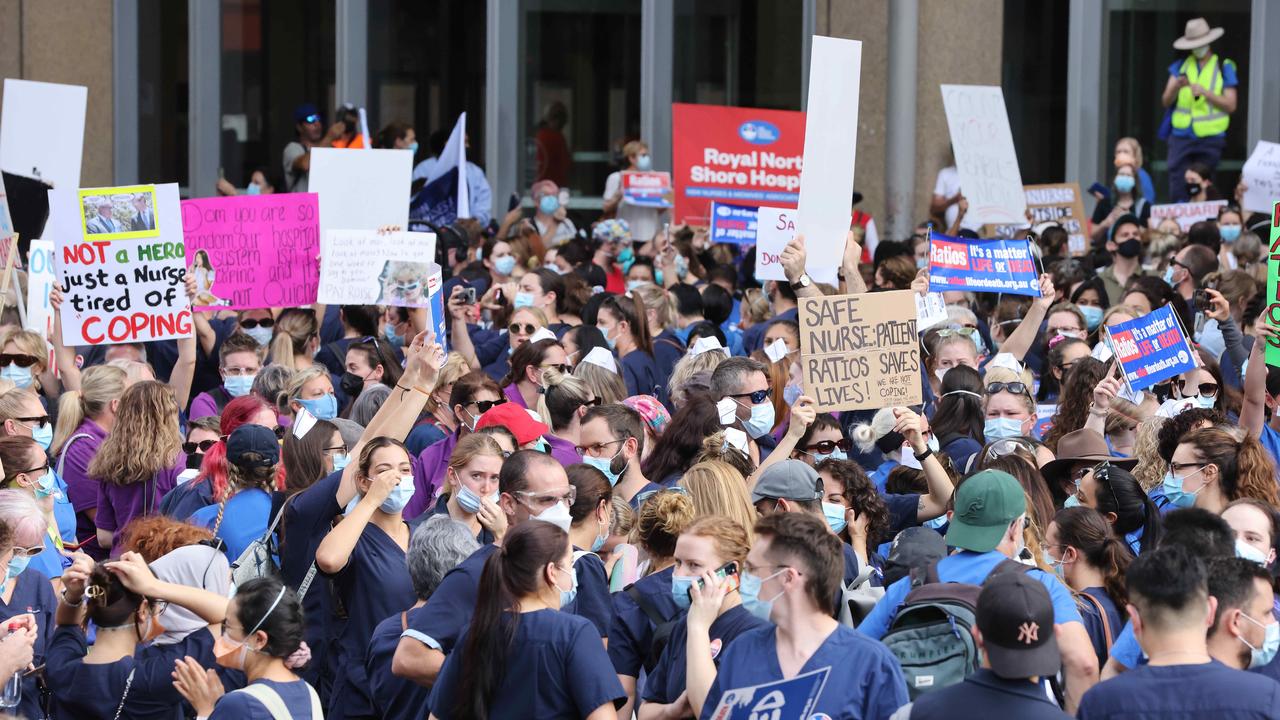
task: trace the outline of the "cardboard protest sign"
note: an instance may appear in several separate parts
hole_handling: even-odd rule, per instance
[[[836,284],[843,258],[850,221],[851,199],[853,191],[860,81],[861,41],[813,36],[807,106],[804,154],[796,231],[804,236],[806,255],[806,272],[817,282]]]
[[[993,292],[1040,297],[1038,272],[1028,240],[1002,240],[970,241],[933,232],[930,239],[929,290],[936,292],[963,290],[978,292]]]
[[[315,302],[318,282],[319,224],[318,196],[313,193],[204,198],[182,202],[182,217],[185,242],[196,286],[196,310],[243,309],[304,306]]]
[[[1271,326],[1280,327],[1280,201],[1276,201],[1272,207],[1268,258],[1266,307],[1263,315]],[[1269,340],[1266,350],[1266,364],[1273,366],[1280,366],[1280,345]]]
[[[327,304],[384,305],[407,307],[428,307],[431,279],[440,269],[434,262],[436,237],[434,233],[397,232],[384,234],[366,230],[333,230],[322,235],[318,302]]]
[[[1071,182],[1055,184],[1029,185],[1024,187],[1026,203],[1032,217],[1032,224],[1037,225],[1044,222],[1055,222],[1063,226],[1068,234],[1068,246],[1070,255],[1077,256],[1085,254],[1088,250],[1087,226],[1089,218],[1085,213],[1079,183]]]
[[[672,105],[673,179],[676,188],[673,214],[677,221],[706,226],[712,201],[732,203],[743,206],[795,207],[799,199],[800,178],[803,161],[805,115],[801,112],[676,103]]]
[[[1177,221],[1182,231],[1187,232],[1194,223],[1206,220],[1216,220],[1221,208],[1226,206],[1228,201],[1224,200],[1155,205],[1151,206],[1149,221],[1149,227],[1157,228],[1164,219],[1173,219]]]
[[[328,148],[314,148],[311,152],[309,190],[319,196],[320,212],[319,229],[322,235],[331,230],[372,230],[386,226],[408,227],[410,202],[409,198],[413,154],[408,150],[377,149],[359,152]]]
[[[919,349],[914,290],[799,298],[799,311],[802,365],[805,393],[815,399],[818,412],[826,412],[910,405],[922,402]]]
[[[726,690],[711,715],[712,720],[807,720],[825,715],[814,712],[830,671],[830,667],[823,668],[790,678],[754,686]]]
[[[184,287],[185,255],[177,184],[81,189],[54,189],[49,191],[50,217],[57,269],[65,298],[61,309],[63,343],[69,346],[128,343],[189,337],[192,332],[191,311]]]
[[[1165,306],[1137,319],[1110,327],[1108,334],[1111,347],[1120,364],[1125,381],[1131,390],[1136,392],[1197,367],[1196,357],[1172,308]]]
[[[1273,201],[1280,196],[1280,144],[1260,140],[1242,168],[1241,179],[1246,186],[1242,199],[1242,208],[1247,212],[1271,213]]]
[[[662,209],[671,207],[671,203],[667,200],[667,196],[672,192],[670,172],[642,171],[623,171],[621,175],[624,204],[642,207]]]
[[[83,86],[21,80],[9,78],[4,81],[3,106],[0,110],[0,170],[14,174],[43,181],[58,189],[73,190],[80,185],[87,101],[87,88]]]
[[[954,85],[942,84],[941,90],[962,193],[969,203],[967,219],[978,224],[1012,224],[1025,223],[1026,200],[1002,91],[999,86]]]
[[[755,243],[757,231],[757,208],[741,206],[724,203],[713,202],[711,206],[709,232],[709,240],[712,244],[723,243],[742,245],[749,245]]]
[[[780,260],[781,253],[796,233],[795,220],[796,211],[782,208],[760,207],[758,211],[756,242],[756,261],[755,276],[758,281],[772,280],[786,282],[787,279]]]
[[[47,340],[51,340],[52,326],[52,311],[50,303],[50,292],[56,280],[53,242],[44,240],[32,240],[29,246],[28,257],[27,280],[28,286],[26,320],[23,327],[38,333]]]

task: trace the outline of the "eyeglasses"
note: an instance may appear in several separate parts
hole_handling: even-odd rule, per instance
[[[1094,470],[1094,466],[1090,466],[1077,469],[1071,474],[1071,478],[1074,484],[1078,487],[1084,476],[1085,476]]]
[[[604,442],[588,446],[577,446],[575,448],[579,455],[586,456],[594,456],[605,451],[606,446],[623,443],[626,438],[617,440]]]
[[[239,323],[240,327],[244,329],[254,329],[258,327],[268,328],[272,328],[275,322],[273,318],[255,319],[247,318],[249,319],[242,319]]]
[[[508,328],[509,332],[512,334],[522,334],[532,335],[539,328],[535,325],[530,323],[511,323]]]
[[[349,451],[345,444],[339,446],[323,448],[323,452],[333,454],[331,453],[345,454]]]
[[[1201,397],[1215,397],[1218,392],[1219,387],[1216,382],[1201,383],[1196,387]],[[1178,387],[1183,397],[1188,397],[1188,384],[1186,380],[1178,380]]]
[[[37,545],[39,546],[27,547],[13,547],[13,557],[35,557],[45,550],[43,545]]]
[[[582,406],[587,407],[600,407],[603,403],[603,399],[599,397],[595,397],[587,401],[583,401]]]
[[[561,363],[557,364],[553,363],[553,364],[538,365],[540,369],[549,370],[553,369],[558,371],[563,374],[569,374],[571,370],[570,366],[565,363]]]
[[[480,414],[483,414],[492,408],[506,403],[507,402],[505,398],[501,398],[497,400],[485,401],[473,401],[471,404],[476,406]]]
[[[846,452],[850,449],[851,445],[850,440],[842,439],[835,441],[826,440],[811,444],[803,448],[807,451],[822,454],[831,454],[836,448]]]
[[[198,443],[189,441],[183,443],[182,448],[184,453],[190,455],[196,454],[197,452],[204,453],[208,451],[213,446],[219,441],[215,440],[205,440]]]
[[[753,565],[744,562],[743,568],[745,572],[758,577],[762,575],[761,571],[772,568],[793,569],[792,566],[779,564],[761,565]],[[797,570],[797,574],[803,575]]]
[[[230,377],[237,377],[254,376],[258,373],[257,369],[234,367],[229,367],[222,370],[223,374]]]
[[[1013,454],[1027,454],[1034,459],[1036,448],[1034,444],[1029,441],[1019,438],[1004,438],[993,442],[987,447],[986,454],[989,459],[994,459]]]
[[[562,502],[571,507],[576,499],[576,488],[571,486],[567,490],[557,493],[537,493],[530,491],[517,491],[513,494],[529,508],[545,508],[553,505],[558,502]]]
[[[752,404],[759,404],[765,401],[768,397],[770,391],[767,389],[747,393],[731,394],[727,397],[736,398],[749,398]]]
[[[1013,381],[1015,382],[995,382],[989,383],[986,387],[986,391],[989,396],[1006,390],[1011,393],[1019,395],[1024,394],[1028,394],[1028,389],[1027,385],[1021,382]]]
[[[0,353],[0,366],[7,366],[12,364],[22,368],[27,368],[39,362],[41,359],[31,355],[21,354]]]
[[[1179,463],[1171,462],[1169,465],[1169,471],[1176,476],[1181,476],[1181,472],[1185,470],[1202,468],[1210,464],[1205,462]]]

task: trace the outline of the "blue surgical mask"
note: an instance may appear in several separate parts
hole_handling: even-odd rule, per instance
[[[945,513],[935,518],[924,522],[923,526],[939,531],[948,523],[948,517]]]
[[[517,309],[525,307],[532,307],[534,303],[534,298],[532,293],[526,292],[517,292],[513,301],[513,307]]]
[[[687,610],[691,605],[690,589],[697,578],[696,576],[685,576],[673,575],[671,583],[671,592],[672,598],[678,608],[682,610]]]
[[[1131,192],[1135,186],[1135,178],[1128,175],[1116,175],[1114,182],[1115,188],[1119,191],[1123,193]]]
[[[1052,568],[1060,578],[1063,576],[1064,572],[1063,564],[1061,560],[1055,560],[1051,555],[1048,549],[1044,549],[1042,555],[1044,564]]]
[[[1193,398],[1197,407],[1201,409],[1211,410],[1215,407],[1217,396],[1207,396],[1198,395]]]
[[[560,205],[558,197],[554,195],[543,195],[539,201],[539,208],[542,213],[548,215],[552,215],[559,209]]]
[[[642,285],[646,284],[645,281],[639,280],[629,280],[626,284],[626,288],[628,292],[634,290]]]
[[[787,405],[792,406],[794,405],[804,390],[800,385],[789,384],[784,387],[784,401]]]
[[[597,535],[592,544],[591,549],[592,552],[598,552],[603,548],[607,541],[608,536],[607,533]]]
[[[57,490],[56,477],[51,467],[38,479],[34,487],[34,491],[36,499],[42,499],[54,494]]]
[[[1099,327],[1103,319],[1104,311],[1101,307],[1082,305],[1079,307],[1086,321],[1088,331],[1093,331]]]
[[[1204,484],[1194,492],[1185,492],[1184,487],[1185,478],[1203,471],[1203,467],[1185,477],[1179,478],[1170,471],[1166,472],[1162,484],[1163,491],[1173,506],[1177,508],[1189,508],[1195,505],[1196,496],[1204,488]]]
[[[813,460],[815,465],[819,464],[827,460],[847,460],[848,458],[847,453],[839,448],[835,448],[830,454],[812,453]]]
[[[332,393],[327,393],[320,397],[312,399],[297,399],[297,402],[319,420],[331,420],[337,416],[337,405],[336,396]]]
[[[14,555],[8,565],[6,572],[5,582],[18,576],[26,569],[30,562],[31,557],[27,556],[20,556]]]
[[[784,572],[784,568],[765,578],[758,577],[751,573],[745,571],[741,573],[739,593],[742,604],[751,614],[766,622],[770,621],[770,615],[773,604],[781,593],[768,600],[761,599],[759,595],[764,582]]]
[[[655,284],[660,287],[664,287],[664,277],[663,270],[659,269],[655,269],[654,272]]]
[[[514,255],[507,255],[494,259],[494,267],[497,273],[504,276],[510,276],[516,265],[516,259]]]
[[[602,458],[583,456],[583,463],[593,467],[601,471],[607,478],[611,486],[616,486],[620,478],[621,472],[613,472],[611,469],[613,461],[618,455],[616,454],[609,458]],[[623,471],[626,470],[624,465]]]
[[[616,347],[617,339],[611,336],[608,331],[603,328],[599,328],[602,333],[610,351],[616,351]]]
[[[399,483],[392,490],[380,506],[381,510],[389,514],[394,514],[402,511],[414,494],[415,490],[414,478],[412,474],[402,476]]]
[[[411,143],[408,148],[415,156],[419,149],[419,144],[416,140],[415,142]]]
[[[650,155],[646,154],[637,155],[636,162],[636,168],[641,171],[647,171],[651,169],[652,165],[652,160]]]
[[[396,332],[395,327],[392,323],[385,323],[383,333],[384,339],[391,345],[396,348],[403,348],[404,344],[404,336]]]
[[[1174,279],[1175,267],[1171,263],[1166,269],[1163,276],[1163,281],[1170,286],[1174,286]]]
[[[247,375],[231,376],[224,378],[223,386],[229,395],[234,398],[242,397],[249,394],[257,374],[253,375]]]
[[[838,534],[844,530],[847,525],[846,516],[846,508],[841,505],[823,501],[821,504],[826,521],[832,531]]]
[[[0,378],[12,381],[18,389],[24,389],[30,388],[33,384],[34,379],[31,367],[19,367],[16,363],[12,363],[0,369]]]
[[[773,427],[775,423],[775,412],[772,402],[767,401],[751,407],[751,417],[743,423],[744,428],[752,439],[757,439],[767,434]]]
[[[1268,665],[1275,657],[1280,647],[1280,623],[1274,621],[1269,624],[1264,625],[1251,617],[1242,613],[1243,617],[1252,623],[1264,627],[1264,640],[1261,647],[1255,648],[1241,637],[1241,641],[1251,650],[1251,656],[1248,668],[1253,669]]]
[[[916,265],[917,269],[922,269],[928,266],[928,257],[921,257],[916,259]]]
[[[273,329],[259,326],[252,328],[241,328],[242,332],[254,339],[260,346],[265,346],[269,344],[273,335]]]
[[[571,588],[568,590],[561,589],[557,582],[556,587],[560,592],[560,607],[564,608],[575,600],[578,588],[578,580],[576,571],[576,567],[570,567],[569,572],[571,580]],[[557,503],[557,505],[562,505],[562,503]]]
[[[32,426],[32,439],[44,449],[47,450],[50,448],[54,431],[51,423],[44,423],[44,424]]]
[[[261,194],[261,189],[256,183],[250,182],[246,188],[245,193],[246,195],[255,196]]]
[[[628,267],[634,258],[634,253],[632,248],[629,246],[620,251],[617,256],[616,259],[618,263]]]
[[[334,471],[342,471],[347,467],[350,461],[350,456],[347,454],[334,454],[333,459]]]
[[[987,418],[984,425],[984,437],[989,442],[1000,439],[1019,437],[1023,435],[1022,428],[1023,422],[1013,418]]]
[[[1241,226],[1236,224],[1219,225],[1219,230],[1220,236],[1223,242],[1228,244],[1233,243],[1238,239],[1241,233]]]
[[[1066,508],[1077,507],[1081,505],[1081,503],[1078,494],[1072,493],[1074,494],[1069,495],[1064,502],[1063,507]]]
[[[459,506],[468,513],[475,514],[480,510],[482,498],[464,484],[459,483],[459,489],[457,493]],[[496,492],[487,497],[493,503],[498,502],[499,494]]]

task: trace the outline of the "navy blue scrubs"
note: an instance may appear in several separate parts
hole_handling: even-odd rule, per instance
[[[460,564],[448,572],[432,595],[430,602],[416,613],[410,613],[408,627],[404,634],[448,655],[453,649],[462,631],[470,621],[476,603],[479,580],[486,561],[498,548],[493,545],[483,545]]]
[[[247,693],[231,692],[219,699],[212,713],[208,716],[209,720],[275,720],[269,710],[260,702]],[[293,720],[324,720],[313,716],[310,691],[305,681],[281,682],[259,678],[253,685],[265,685],[275,691],[289,711]]]
[[[642,395],[650,395],[661,398],[665,393],[662,388],[654,358],[648,353],[641,349],[636,349],[619,360],[629,396]]]
[[[562,607],[563,611],[588,619],[597,629],[601,638],[607,637],[613,616],[608,579],[603,561],[595,553],[585,552],[574,561],[578,587],[574,602]],[[583,551],[575,547],[575,555]]]
[[[48,576],[33,567],[28,567],[11,582],[16,582],[10,601],[6,604],[0,599],[0,617],[5,619],[24,614],[30,614],[35,617],[37,628],[37,637],[33,650],[33,664],[37,667],[44,663],[57,602]],[[18,715],[31,718],[41,717],[39,706],[39,695],[35,675],[24,678],[22,685],[22,698],[16,709]]]
[[[448,516],[449,512],[447,504],[451,494],[445,493],[438,498],[436,503],[431,510],[426,513],[427,517],[440,514]],[[495,538],[491,531],[482,525],[480,531],[475,537],[476,541],[482,545],[490,545],[494,543]]]
[[[393,658],[402,634],[411,618],[416,618],[426,606],[391,616],[378,624],[373,633],[364,661],[366,673],[369,680],[369,694],[378,716],[387,720],[415,720],[424,716],[428,703],[430,690],[412,681],[395,676],[391,670]]]
[[[648,676],[645,684],[643,696],[643,701],[664,704],[673,703],[685,691],[687,682],[687,618],[681,618],[674,627],[658,664]],[[714,621],[709,628],[713,661],[717,661],[732,641],[745,632],[770,624],[753,615],[739,604],[728,610]]]
[[[656,627],[645,612],[627,592],[623,591],[613,594],[613,620],[610,627],[608,653],[617,674],[633,677],[638,677],[649,652]],[[670,567],[641,579],[633,585],[641,595],[667,621],[683,614],[683,610],[677,607],[671,595],[673,568]]]
[[[343,512],[335,497],[343,474],[337,470],[289,499],[284,507],[281,525],[279,554],[283,579],[287,585],[297,590],[313,566],[317,548],[330,529],[334,518]],[[329,579],[317,571],[302,602],[306,626],[304,638],[312,652],[312,659],[299,675],[317,689],[323,703],[327,704],[332,683],[328,665],[329,643],[340,635],[345,621],[334,614]]]
[[[625,703],[625,693],[612,668],[594,627],[586,619],[554,610],[545,609],[521,614],[506,662],[502,683],[492,697],[488,715],[492,720],[519,719],[584,718],[600,706],[610,703],[616,708]],[[431,713],[441,720],[453,718],[461,676],[476,659],[466,657],[466,632],[458,642],[459,650],[447,658],[431,696]],[[499,662],[498,658],[483,658],[478,662]]]

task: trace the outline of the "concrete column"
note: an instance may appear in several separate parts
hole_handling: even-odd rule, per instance
[[[889,49],[886,130],[887,141],[886,164],[886,223],[880,227],[881,239],[901,240],[910,236],[914,220],[914,206],[916,183],[915,148],[918,36],[918,0],[897,0],[891,4],[889,14]]]

